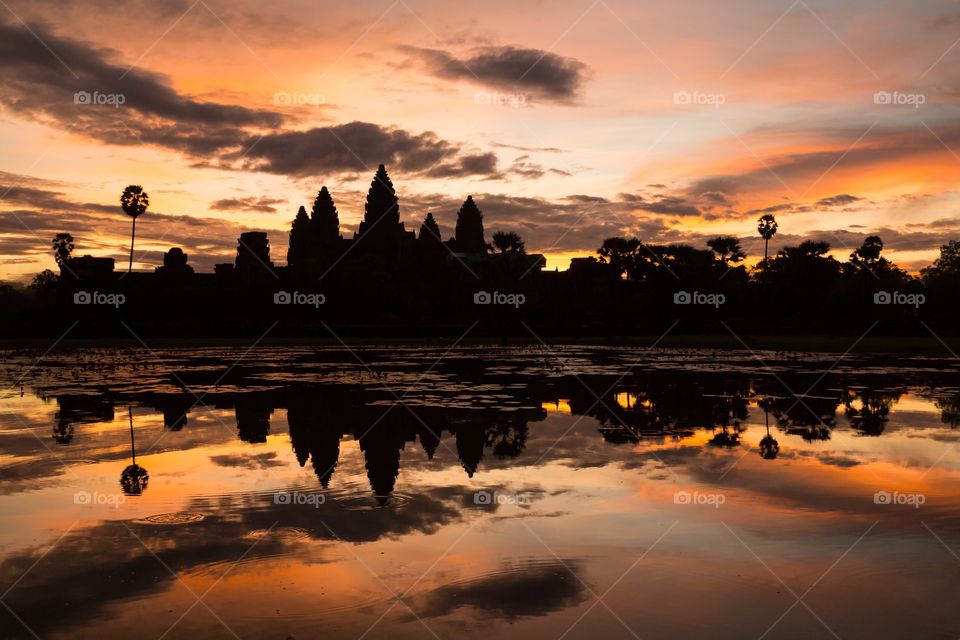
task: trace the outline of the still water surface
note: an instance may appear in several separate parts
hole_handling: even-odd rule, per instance
[[[960,366],[951,357],[903,357],[701,350],[568,348],[333,348],[289,347],[61,351],[0,353],[0,382],[3,386],[0,443],[0,638],[548,638],[960,638]]]

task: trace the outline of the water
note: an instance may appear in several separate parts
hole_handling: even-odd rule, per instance
[[[0,637],[7,638],[569,638],[958,638],[960,617],[954,602],[960,583],[960,393],[957,361],[949,357],[915,357],[710,351],[568,347],[552,348],[363,348],[271,347],[61,351],[0,353],[3,415],[0,436],[0,602]]]

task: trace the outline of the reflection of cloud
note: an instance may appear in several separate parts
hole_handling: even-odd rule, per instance
[[[210,460],[217,466],[250,469],[262,469],[272,467],[286,466],[287,462],[277,459],[277,453],[273,451],[263,453],[246,455],[234,454],[227,454],[210,456]]]
[[[525,617],[542,616],[574,606],[584,601],[586,596],[581,574],[583,570],[582,561],[575,559],[556,560],[552,559],[536,561],[529,560],[508,565],[495,573],[464,582],[445,585],[412,600],[411,607],[419,617],[440,617],[448,615],[462,607],[471,607],[483,618],[493,617],[510,621]]]
[[[164,565],[184,576],[212,565],[235,562],[240,557],[246,562],[278,555],[306,556],[310,551],[304,540],[266,533],[258,540],[250,534],[276,528],[282,532],[292,527],[306,531],[310,538],[327,541],[365,542],[417,532],[432,533],[444,525],[461,519],[461,504],[464,493],[461,488],[433,488],[421,492],[401,509],[379,509],[362,513],[343,509],[333,499],[320,506],[275,504],[272,495],[247,495],[193,500],[187,510],[207,514],[203,520],[183,525],[152,525],[141,521],[105,522],[83,529],[75,529],[54,546],[44,545],[7,555],[0,565],[0,584],[9,585],[22,575],[27,574],[4,599],[36,631],[70,630],[101,613],[105,607],[130,598],[167,591],[177,580]],[[42,556],[45,562],[27,571]],[[59,606],[68,597],[70,607]]]

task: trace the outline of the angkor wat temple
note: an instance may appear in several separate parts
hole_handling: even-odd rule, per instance
[[[121,318],[133,318],[139,325],[165,332],[211,330],[218,333],[246,332],[272,319],[297,330],[329,323],[360,327],[359,331],[378,331],[385,326],[459,325],[461,318],[477,318],[476,295],[480,292],[499,292],[532,300],[539,288],[545,262],[543,254],[526,254],[518,235],[514,244],[495,251],[485,236],[483,214],[470,195],[457,212],[454,236],[444,241],[433,213],[426,213],[418,232],[408,230],[400,219],[400,201],[384,166],[380,165],[368,191],[363,218],[351,239],[341,233],[339,213],[328,188],[321,188],[309,212],[301,205],[292,223],[285,265],[275,265],[267,232],[251,231],[240,234],[234,262],[215,265],[214,273],[197,273],[180,247],[165,252],[163,263],[152,272],[116,272],[114,259],[86,256],[63,260],[58,295],[63,315],[88,319],[101,329]],[[122,294],[121,304],[76,304],[77,293]]]
[[[470,195],[457,213],[455,236],[444,241],[432,212],[426,214],[418,233],[406,229],[400,218],[399,199],[385,168],[381,163],[371,184],[366,200],[363,219],[353,238],[344,238],[341,232],[339,216],[334,200],[325,186],[320,189],[309,214],[301,205],[291,226],[286,267],[274,265],[267,233],[258,231],[245,232],[239,236],[235,262],[215,265],[215,274],[223,279],[236,279],[249,285],[262,281],[291,279],[300,284],[319,283],[343,263],[346,270],[351,262],[364,270],[408,268],[412,266],[437,267],[440,262],[459,265],[469,272],[471,265],[483,270],[482,264],[491,260],[491,248],[485,237],[482,213]],[[103,281],[109,279],[114,270],[114,259],[83,256],[67,260],[61,267],[61,275],[84,281]],[[164,264],[156,268],[156,274],[169,278],[184,278],[196,275],[181,248],[173,248],[164,255]],[[524,270],[541,270],[547,264],[541,254],[523,255]],[[129,274],[142,280],[145,273]]]

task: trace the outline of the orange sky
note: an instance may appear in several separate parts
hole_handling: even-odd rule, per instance
[[[880,233],[892,258],[914,269],[927,263],[958,230],[956,182],[960,174],[960,130],[955,105],[960,12],[944,3],[794,2],[671,3],[494,1],[480,5],[419,0],[355,4],[303,2],[46,2],[8,1],[0,11],[0,53],[4,77],[0,98],[0,279],[21,279],[54,265],[48,242],[59,230],[74,233],[78,254],[123,256],[130,224],[115,205],[126,184],[141,183],[151,196],[151,210],[138,224],[137,268],[151,269],[170,246],[182,246],[201,270],[231,259],[240,230],[269,230],[275,263],[285,262],[286,232],[299,204],[309,205],[320,186],[328,185],[338,204],[343,233],[351,236],[362,213],[363,196],[377,164],[385,163],[401,198],[401,216],[411,229],[431,210],[445,235],[451,235],[458,203],[473,193],[485,215],[487,230],[517,230],[530,250],[547,253],[549,267],[565,268],[570,256],[592,253],[605,237],[631,233],[648,242],[702,242],[715,233],[739,235],[752,255],[763,251],[753,223],[760,210],[774,208],[781,226],[773,248],[808,237],[829,241],[842,257],[867,234]],[[78,91],[102,104],[77,103]]]

